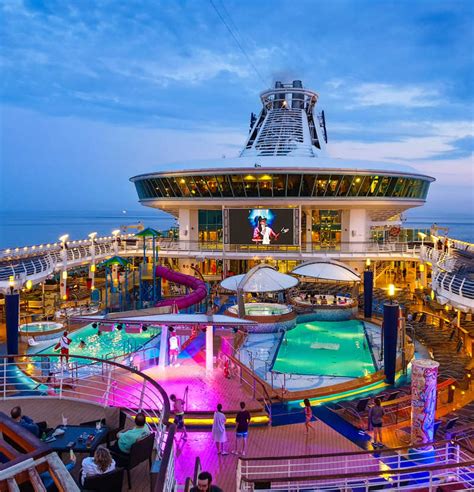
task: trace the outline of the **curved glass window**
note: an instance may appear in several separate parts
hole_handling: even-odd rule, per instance
[[[161,198],[165,199],[182,198],[251,198],[268,197],[273,198],[284,197],[347,198],[399,198],[426,199],[430,183],[427,179],[392,176],[367,175],[355,174],[286,174],[248,173],[246,174],[220,175],[205,175],[170,177],[149,177],[135,180],[135,184],[139,198],[144,199]]]
[[[246,195],[248,197],[258,197],[259,195],[258,184],[257,177],[254,175],[248,174],[244,176],[243,175],[243,179]]]
[[[273,176],[266,174],[258,176],[258,180],[259,192],[261,197],[272,197],[273,195]]]

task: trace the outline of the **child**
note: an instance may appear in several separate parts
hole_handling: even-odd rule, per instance
[[[371,407],[369,411],[369,426],[373,427],[374,435],[374,440],[373,447],[383,447],[382,438],[382,431],[383,417],[385,412],[381,404],[380,398],[374,398],[374,406]]]
[[[306,434],[308,434],[309,430],[310,429],[314,430],[314,428],[311,424],[311,421],[313,417],[313,414],[309,399],[305,398],[307,399],[304,399],[304,406],[305,422]]]

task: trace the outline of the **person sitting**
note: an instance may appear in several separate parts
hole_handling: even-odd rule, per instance
[[[150,434],[150,430],[146,424],[146,419],[145,415],[140,411],[135,417],[135,428],[117,433],[118,441],[112,446],[111,451],[123,454],[128,455],[133,444],[137,441],[146,436]]]
[[[206,471],[202,471],[198,476],[197,485],[191,488],[189,492],[224,492],[221,488],[215,485],[212,485],[212,475]]]
[[[115,469],[116,465],[114,460],[110,452],[107,448],[103,447],[98,447],[95,452],[93,457],[87,457],[82,461],[81,478],[81,483],[83,486],[86,478],[87,477],[104,474],[111,472]]]
[[[47,471],[40,474],[40,478],[44,486],[47,491],[53,490],[57,490],[54,480],[49,471]],[[77,459],[74,453],[71,451],[70,462],[65,464],[66,469],[71,473],[76,464]]]
[[[325,295],[323,295],[321,299],[321,303],[322,305],[326,305],[328,304],[327,299]]]
[[[12,408],[10,413],[13,421],[14,421],[37,437],[41,437],[42,432],[45,432],[47,428],[46,422],[42,422],[36,423],[29,417],[25,415],[22,415],[21,407],[17,406]]]

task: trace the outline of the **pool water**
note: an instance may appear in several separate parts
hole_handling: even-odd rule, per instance
[[[245,303],[245,314],[252,316],[265,316],[280,315],[289,313],[292,309],[286,305],[269,303]],[[229,308],[229,312],[230,311],[236,314],[238,313],[238,306],[234,305]]]
[[[127,354],[138,350],[160,334],[161,330],[159,327],[155,327],[149,326],[147,332],[137,333],[127,333],[125,329],[108,332],[102,332],[98,336],[98,329],[91,326],[93,325],[88,325],[68,335],[72,341],[70,345],[70,362],[77,362],[84,365],[84,360],[72,357],[75,355],[106,359]],[[37,353],[43,354],[48,353],[52,353],[59,354],[59,350],[54,351],[55,343]],[[84,341],[86,345],[83,349],[79,347],[80,341]]]
[[[62,328],[64,324],[55,322],[39,322],[37,323],[29,323],[20,325],[19,331],[26,333],[41,333]]]
[[[336,322],[314,322],[299,324],[293,329],[287,332],[280,345],[273,367],[273,371],[290,374],[311,375],[317,375],[358,378],[374,372],[375,368],[371,351],[366,336],[363,324],[356,320]]]

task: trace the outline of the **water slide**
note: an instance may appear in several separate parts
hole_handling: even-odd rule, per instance
[[[178,309],[184,309],[200,302],[207,297],[207,289],[206,284],[202,280],[167,268],[162,266],[157,266],[155,272],[156,275],[169,281],[188,287],[193,290],[189,294],[160,301],[154,306],[157,307],[171,306],[176,305]]]

